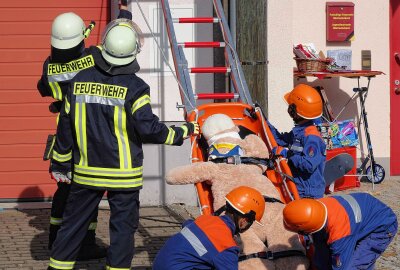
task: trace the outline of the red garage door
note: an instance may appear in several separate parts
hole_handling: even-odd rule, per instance
[[[87,24],[92,20],[96,21],[96,27],[87,41],[87,45],[99,44],[99,35],[109,19],[110,11],[109,0],[28,0],[0,0],[0,7],[0,199],[40,198],[52,196],[56,186],[54,182],[49,179],[48,169],[49,163],[42,160],[45,142],[48,134],[54,133],[56,124],[54,115],[48,112],[48,105],[52,100],[48,98],[42,98],[36,89],[36,84],[41,74],[43,61],[49,55],[51,22],[60,13],[72,11],[81,16]]]

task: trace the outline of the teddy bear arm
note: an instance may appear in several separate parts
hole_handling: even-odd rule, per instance
[[[190,165],[182,166],[174,168],[169,171],[166,176],[166,180],[168,184],[174,185],[193,184],[205,181],[212,180],[218,171],[218,167],[214,163],[210,162],[197,162]]]

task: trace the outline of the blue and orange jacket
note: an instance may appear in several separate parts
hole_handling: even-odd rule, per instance
[[[232,220],[226,216],[204,216],[199,217],[195,220],[185,221],[182,231],[170,238],[158,253],[153,264],[153,270],[160,270],[207,269],[228,269],[233,270],[238,269],[238,258],[239,250],[233,238],[235,226]]]
[[[325,182],[323,174],[325,166],[326,156],[326,145],[312,120],[305,123],[294,127],[291,132],[280,133],[272,124],[268,122],[270,128],[276,140],[278,145],[289,148],[293,155],[288,157],[288,164],[292,172],[297,189],[300,197],[317,198],[322,198],[325,190]]]
[[[354,251],[360,240],[365,238],[372,233],[381,234],[386,234],[390,232],[396,233],[397,229],[397,219],[395,214],[390,208],[368,193],[353,193],[349,195],[334,196],[320,199],[321,202],[326,206],[328,214],[327,218],[327,222],[323,230],[313,235],[315,250],[313,261],[318,270],[333,269],[337,270],[342,269],[349,269]]]

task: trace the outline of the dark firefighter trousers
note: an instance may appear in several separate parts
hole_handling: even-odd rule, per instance
[[[75,261],[82,241],[94,216],[97,215],[97,208],[106,190],[100,190],[88,189],[79,185],[72,183],[71,188],[63,218],[63,222],[53,246],[51,253],[51,258],[60,261]],[[107,197],[110,208],[110,218],[109,222],[110,240],[110,246],[107,253],[107,266],[118,268],[130,268],[132,259],[134,254],[134,234],[138,227],[139,219],[139,190],[133,191],[107,191]]]
[[[68,197],[70,190],[71,185],[66,183],[59,182],[57,185],[57,189],[53,196],[51,211],[50,229],[49,238],[49,249],[50,249],[56,238],[59,229],[62,223],[63,216]],[[91,226],[89,226],[88,230],[84,244],[89,245],[95,245],[95,231],[97,226],[97,222],[98,208],[96,212],[91,221]]]

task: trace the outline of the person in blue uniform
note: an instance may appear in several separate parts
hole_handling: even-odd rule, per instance
[[[183,141],[191,135],[200,133],[198,123],[184,123],[181,127],[173,126],[169,127],[159,121],[158,117],[152,113],[149,86],[135,74],[140,68],[135,58],[141,47],[140,36],[136,27],[132,21],[125,19],[117,19],[108,24],[105,30],[100,47],[91,47],[90,51],[95,63],[93,67],[80,71],[71,83],[61,110],[53,153],[60,159],[53,158],[51,165],[52,172],[56,172],[66,178],[72,177],[71,188],[63,218],[63,222],[53,245],[48,269],[73,269],[79,249],[92,218],[96,213],[98,205],[106,192],[110,210],[110,245],[107,251],[106,269],[129,270],[134,253],[134,235],[139,223],[139,192],[143,185],[143,143],[151,143],[171,145],[182,145]],[[73,161],[72,172],[69,165]]]
[[[293,201],[286,205],[283,211],[284,223],[285,227],[291,231],[303,234],[311,234],[314,244],[313,266],[319,270],[329,270],[373,269],[376,261],[389,245],[397,233],[398,227],[398,223],[397,218],[393,210],[376,198],[367,193],[352,193],[347,195],[333,196],[320,199],[302,199]]]
[[[203,215],[194,220],[188,220],[183,225],[183,229],[177,234],[171,237],[159,251],[153,263],[153,270],[173,270],[196,269],[228,269],[233,270],[238,269],[238,261],[239,249],[233,237],[237,234],[246,231],[255,221],[259,223],[264,213],[265,201],[261,193],[254,189],[246,186],[240,186],[230,191],[226,196],[226,208],[225,215],[219,216]]]
[[[85,49],[85,38],[87,38],[94,26],[93,22],[87,27],[79,16],[72,12],[68,12],[59,15],[55,18],[52,24],[51,45],[51,54],[45,61],[43,65],[43,71],[40,79],[37,84],[37,88],[42,97],[51,97],[56,100],[50,104],[49,108],[50,112],[58,114],[70,83],[79,72],[94,66],[94,61],[93,57],[90,53],[89,49]],[[63,215],[70,188],[70,179],[56,172],[50,172],[52,177],[57,183],[57,189],[53,196],[50,220],[49,232],[48,249],[50,250],[59,230],[63,220]],[[89,227],[80,252],[78,256],[78,260],[84,260],[98,258],[102,258],[106,256],[106,248],[97,244],[95,234],[97,223],[97,213],[94,217]],[[44,156],[44,161],[53,158],[63,161],[63,157],[53,156],[52,148],[55,140],[55,135],[49,135],[49,137]],[[127,7],[127,3],[121,3],[119,18],[132,19],[132,15]]]
[[[321,117],[323,108],[322,100],[319,93],[313,87],[303,84],[299,84],[290,92],[285,94],[284,98],[288,105],[288,112],[295,124],[294,128],[289,132],[280,133],[269,121],[269,126],[278,145],[272,149],[273,156],[281,156],[287,159],[290,168],[300,197],[305,198],[323,198],[325,189],[325,182],[323,174],[326,160],[326,145],[322,138],[320,133],[315,125],[314,121]]]

